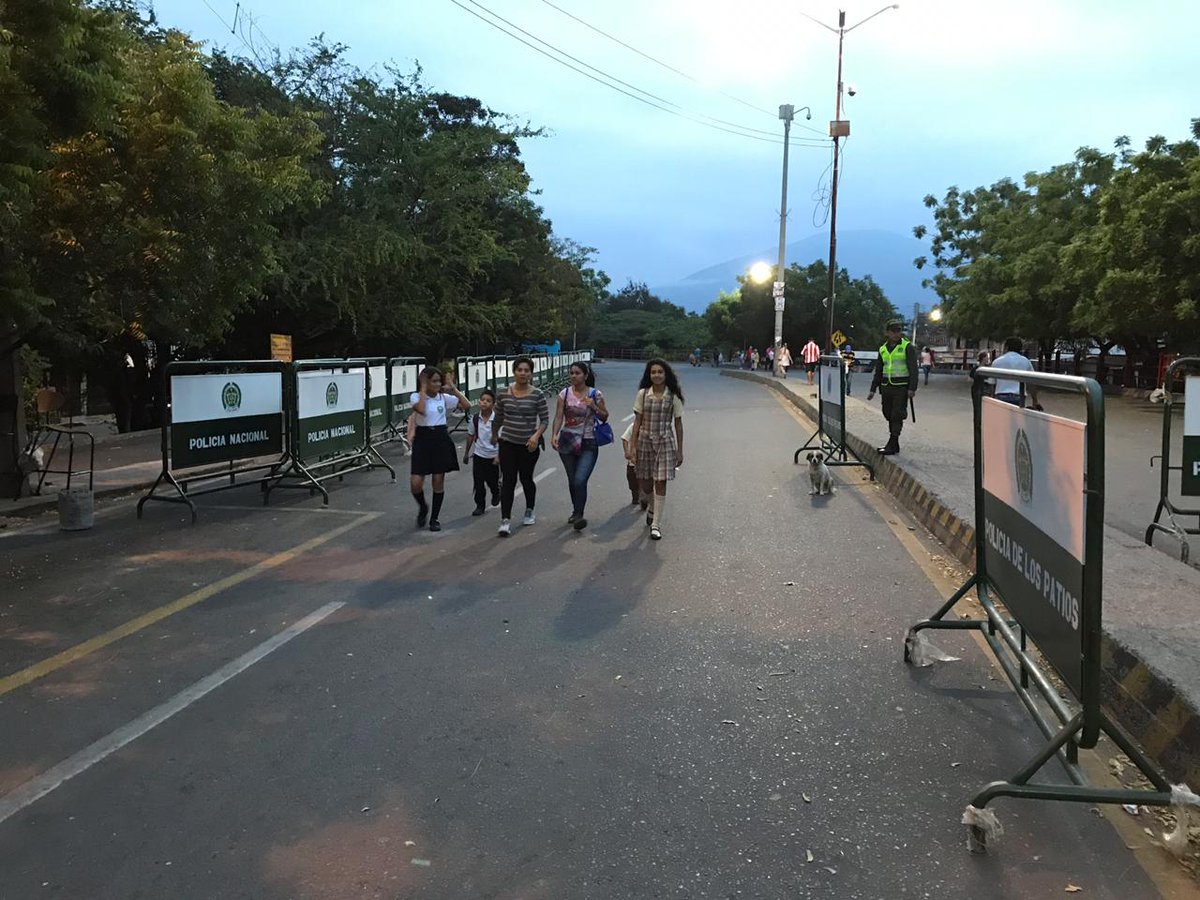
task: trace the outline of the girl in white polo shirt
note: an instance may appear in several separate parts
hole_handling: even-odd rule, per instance
[[[417,528],[424,528],[427,519],[430,531],[441,531],[439,516],[444,498],[444,478],[446,472],[459,470],[456,450],[447,426],[447,415],[456,409],[468,410],[471,402],[455,387],[452,377],[433,367],[426,367],[419,375],[418,384],[419,390],[410,396],[413,414],[417,418],[412,450],[410,489],[418,505]],[[424,493],[424,480],[426,475],[433,475],[432,511],[426,504]]]

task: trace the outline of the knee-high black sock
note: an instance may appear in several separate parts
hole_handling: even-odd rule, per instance
[[[420,491],[412,491],[412,495],[418,506],[423,511],[427,509],[427,504],[423,489]]]
[[[432,497],[432,502],[431,519],[437,522],[444,498],[444,492],[440,492],[434,491]]]

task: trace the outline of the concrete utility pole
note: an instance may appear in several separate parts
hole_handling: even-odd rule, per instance
[[[781,349],[784,305],[787,203],[788,170],[790,129],[794,114],[794,106],[789,103],[779,106],[779,117],[784,123],[784,137],[778,256],[778,261],[773,289],[775,309],[774,342],[774,359],[778,361]],[[777,362],[772,368],[777,371]]]

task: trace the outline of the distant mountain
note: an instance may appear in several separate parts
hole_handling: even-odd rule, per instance
[[[838,266],[848,270],[853,279],[871,275],[901,312],[907,315],[916,301],[927,307],[937,302],[934,292],[920,286],[924,275],[913,266],[912,260],[928,251],[927,245],[915,238],[884,230],[852,230],[838,233]],[[758,261],[774,262],[777,258],[777,247],[728,260],[692,274],[677,282],[651,286],[652,293],[692,311],[701,312],[723,291],[730,292],[738,287],[737,277]],[[806,266],[817,259],[828,260],[829,239],[826,234],[817,234],[787,245],[786,261]]]

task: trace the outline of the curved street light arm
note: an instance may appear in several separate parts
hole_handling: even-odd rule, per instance
[[[898,9],[900,4],[896,3],[884,7],[855,24],[845,29],[845,32],[848,33],[866,22],[891,9]]]

